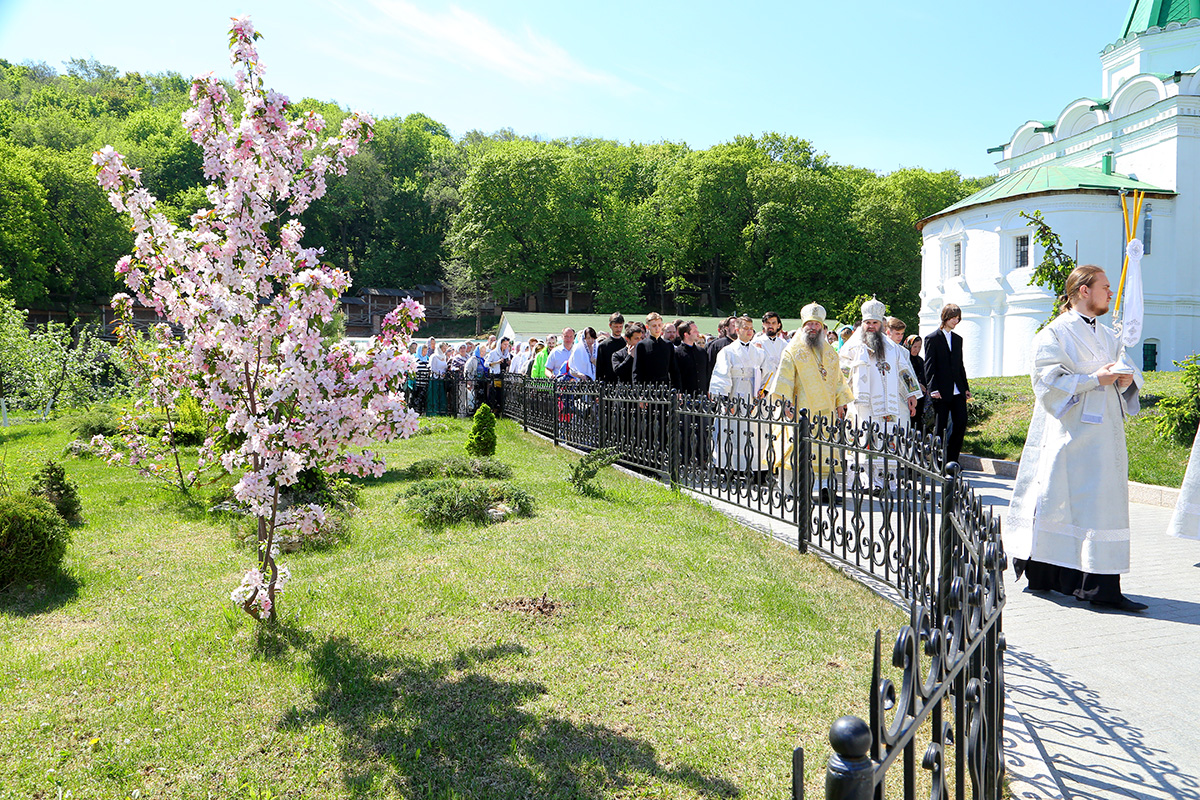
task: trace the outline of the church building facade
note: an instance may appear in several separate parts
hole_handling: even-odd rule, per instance
[[[1030,343],[1038,327],[1051,315],[1055,300],[1044,288],[1030,285],[1032,271],[1043,256],[1022,213],[1039,211],[1077,263],[1093,263],[1106,268],[1116,292],[1125,240],[1120,194],[1138,189],[1147,192],[1137,230],[1147,252],[1142,262],[1145,304],[1145,330],[1139,352],[1129,354],[1146,369],[1173,369],[1172,363],[1200,350],[1200,0],[1133,0],[1118,39],[1101,52],[1101,89],[1098,97],[1082,97],[1066,105],[1054,120],[1031,120],[1019,126],[1007,142],[988,151],[999,154],[997,182],[918,223],[923,236],[920,329],[925,335],[938,327],[942,306],[954,302],[964,310],[960,326],[968,375],[983,376],[1028,374]]]

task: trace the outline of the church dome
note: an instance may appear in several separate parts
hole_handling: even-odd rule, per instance
[[[1132,0],[1128,13],[1119,38],[1126,38],[1132,35],[1142,33],[1152,27],[1165,27],[1173,22],[1183,26],[1192,19],[1200,18],[1200,0]]]

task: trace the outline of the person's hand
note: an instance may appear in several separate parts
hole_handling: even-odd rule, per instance
[[[966,393],[966,398],[968,401],[972,399],[972,393],[968,390]]]
[[[837,416],[839,420],[844,419],[846,415],[847,409],[847,405],[843,404],[836,409]]]
[[[1122,374],[1117,376],[1116,383],[1118,387],[1122,389],[1127,388],[1133,383],[1133,374]]]
[[[933,399],[940,400],[941,396],[939,391],[934,391],[929,395]]]
[[[1118,380],[1121,376],[1111,371],[1111,367],[1115,366],[1115,362],[1111,362],[1098,370],[1095,375],[1101,386],[1107,386],[1112,384]]]
[[[916,397],[911,396],[907,398],[909,414],[910,418],[915,412],[917,400]]]

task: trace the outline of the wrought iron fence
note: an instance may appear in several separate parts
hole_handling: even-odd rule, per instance
[[[901,630],[892,653],[891,667],[902,671],[899,690],[886,676],[877,634],[869,723],[849,716],[836,721],[829,734],[834,753],[827,768],[826,797],[883,798],[888,770],[897,759],[902,763],[904,797],[914,797],[917,741],[927,730],[928,744],[921,761],[937,798],[966,795],[989,799],[1001,797],[1003,696],[1003,554],[998,520],[980,503],[935,438],[892,425],[814,417],[781,401],[683,396],[667,387],[629,387],[596,382],[555,381],[506,374],[501,383],[444,377],[445,413],[468,417],[481,402],[492,402],[495,411],[557,442],[581,449],[615,448],[623,465],[653,474],[685,490],[795,526],[797,546],[890,585],[910,609],[910,623]],[[434,414],[439,407],[437,381],[418,375],[409,400],[418,411]],[[793,761],[793,797],[803,797],[803,749],[798,747]],[[952,774],[946,775],[947,748],[955,747]]]

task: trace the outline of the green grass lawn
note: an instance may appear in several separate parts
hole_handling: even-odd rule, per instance
[[[971,402],[982,402],[990,412],[982,422],[970,421],[964,441],[963,452],[985,457],[1018,461],[1025,441],[1034,400],[1030,380],[1027,376],[971,379],[971,385],[977,399]],[[1126,419],[1126,433],[1129,456],[1129,476],[1131,481],[1173,487],[1181,485],[1190,450],[1188,446],[1159,438],[1154,432],[1158,400],[1167,395],[1183,395],[1180,372],[1150,372],[1145,375],[1146,382],[1141,393],[1141,414]]]
[[[68,476],[79,484],[87,522],[75,530],[62,575],[47,584],[17,585],[0,593],[0,797],[259,797],[584,798],[783,797],[788,792],[792,748],[806,746],[808,792],[821,796],[829,723],[846,712],[866,717],[872,635],[883,627],[886,647],[906,616],[819,561],[763,539],[680,494],[609,470],[601,474],[602,497],[577,496],[564,480],[573,456],[502,421],[498,454],[537,500],[536,516],[489,526],[422,530],[396,501],[404,483],[393,473],[362,483],[360,507],[342,544],[282,557],[294,572],[276,627],[260,626],[227,601],[253,557],[200,503],[100,460],[67,459]],[[70,438],[62,424],[28,424],[0,430],[0,445],[10,486],[23,490],[42,458],[59,455]],[[392,467],[461,452],[467,428],[454,422],[448,430],[386,447]],[[552,616],[511,609],[543,594],[562,605]]]

